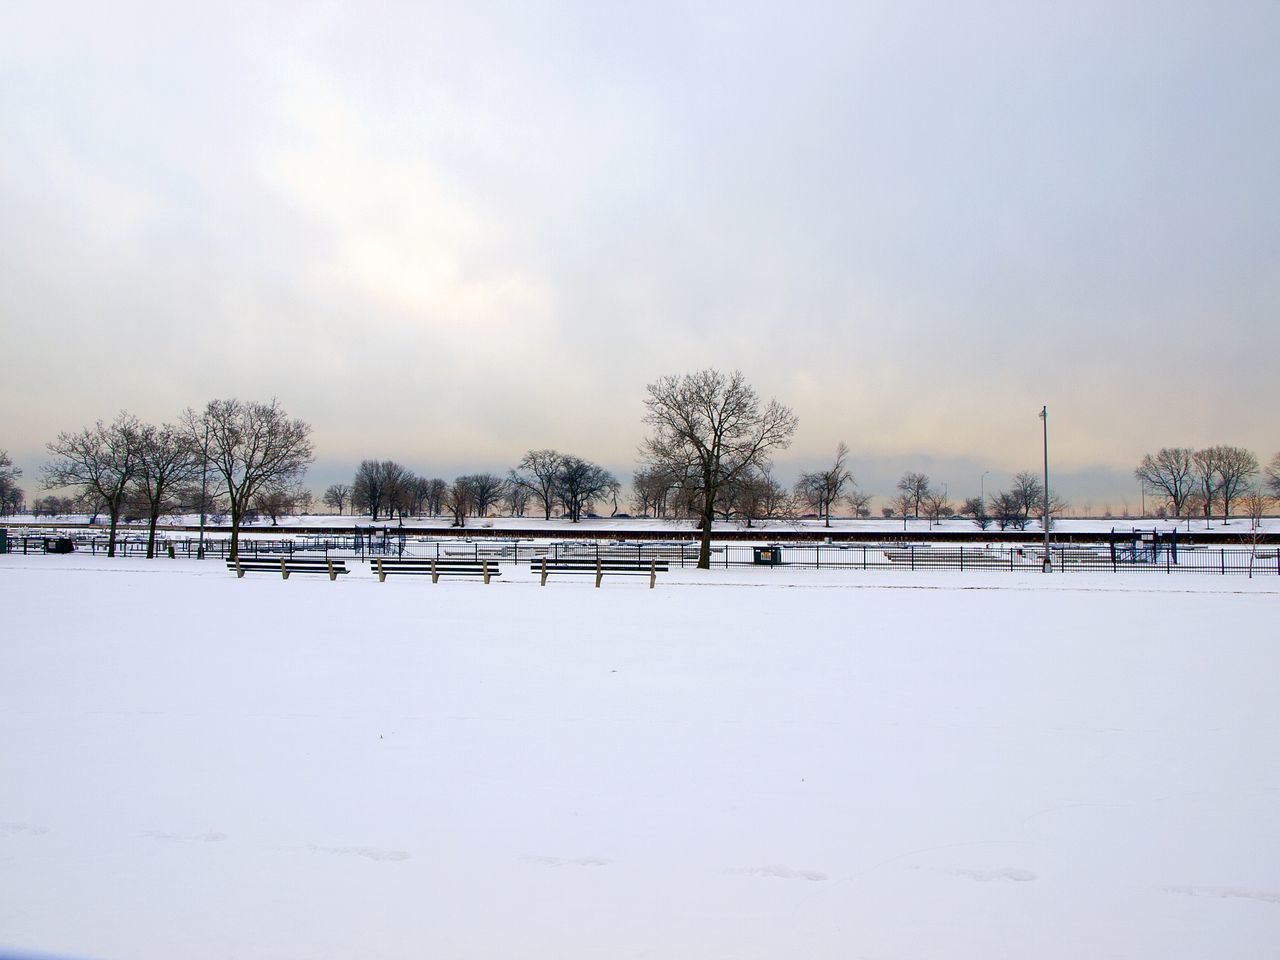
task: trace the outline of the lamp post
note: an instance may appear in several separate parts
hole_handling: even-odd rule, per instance
[[[983,472],[980,478],[980,501],[985,511],[985,476],[989,474],[989,471],[983,471]]]
[[[1048,475],[1047,430],[1047,405],[1045,405],[1039,415],[1043,423],[1044,475],[1044,511],[1043,516],[1044,542],[1043,573],[1051,573],[1051,564],[1049,548],[1050,510],[1049,480]]]

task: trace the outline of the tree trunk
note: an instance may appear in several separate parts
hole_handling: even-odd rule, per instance
[[[703,511],[701,519],[701,536],[697,566],[700,569],[710,569],[710,551],[712,528],[714,520],[713,498],[709,496]]]
[[[235,503],[230,504],[231,524],[231,534],[229,558],[233,560],[238,558],[238,548],[239,534],[241,519],[241,511]]]
[[[158,506],[153,505],[149,517],[148,542],[146,556],[148,560],[154,558],[154,552],[156,533],[159,511]]]
[[[116,535],[120,505],[118,502],[110,506],[109,519],[109,542],[107,555],[110,559],[115,556],[116,546]]]

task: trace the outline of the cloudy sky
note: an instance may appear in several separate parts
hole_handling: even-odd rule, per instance
[[[319,457],[312,485],[344,477],[361,457],[392,457],[430,475],[509,466],[530,446],[566,448],[629,475],[642,432],[644,386],[661,375],[709,366],[743,370],[760,391],[794,407],[801,429],[778,467],[784,481],[847,441],[862,486],[886,494],[903,469],[925,469],[960,497],[1040,462],[1040,405],[1049,405],[1052,469],[1073,501],[1138,498],[1130,470],[1143,451],[1167,444],[1241,443],[1268,459],[1280,446],[1275,366],[1280,355],[1280,5],[1273,3],[610,3],[6,4],[0,48],[0,315],[4,338],[0,442],[33,479],[48,439],[124,408],[158,422],[214,397],[278,398],[314,426]]]

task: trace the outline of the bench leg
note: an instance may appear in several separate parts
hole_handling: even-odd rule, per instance
[[[650,580],[650,589],[654,588],[656,584],[656,561],[651,561]]]
[[[603,576],[601,561],[597,558],[595,585],[596,588],[600,588]]]
[[[331,581],[336,581],[337,575],[333,565],[332,560],[326,557],[329,578]]]
[[[433,559],[431,563],[431,579],[433,584],[438,584],[439,576],[435,559]]]
[[[482,565],[483,581],[484,585],[489,585],[490,581],[490,574],[488,569],[487,560],[482,561]]]
[[[281,556],[280,565],[282,575],[282,579],[287,580],[290,575],[284,558]]]
[[[548,574],[545,555],[542,560],[540,585],[544,587],[547,581]]]
[[[375,560],[379,582],[385,582],[386,574],[383,568],[382,559],[377,557]]]

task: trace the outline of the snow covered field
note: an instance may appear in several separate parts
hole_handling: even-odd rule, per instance
[[[103,958],[858,958],[1274,958],[1280,935],[1280,645],[1276,640],[1277,579],[802,571],[673,571],[651,592],[642,579],[537,583],[512,567],[494,585],[403,578],[379,584],[363,565],[343,580],[252,575],[238,581],[215,562],[117,560],[75,556],[0,557],[0,946]]]

